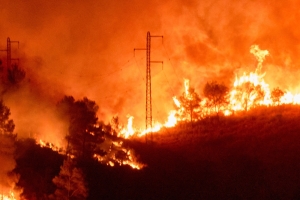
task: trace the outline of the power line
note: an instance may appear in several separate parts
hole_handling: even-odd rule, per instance
[[[171,67],[173,70],[173,71],[177,78],[180,83],[180,79],[177,74],[175,70],[175,68],[172,62],[171,61],[168,51],[166,49],[164,43],[163,46],[165,53],[168,58],[169,61],[171,65]]]

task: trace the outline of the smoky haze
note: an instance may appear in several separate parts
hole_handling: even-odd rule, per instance
[[[145,51],[136,51],[134,55],[133,48],[146,48],[146,34],[148,30],[153,35],[163,35],[164,39],[152,37],[151,48],[151,59],[165,62],[162,64],[152,64],[152,81],[153,119],[163,123],[172,107],[172,96],[183,93],[183,79],[188,77],[192,86],[201,94],[204,84],[208,81],[216,80],[231,85],[236,73],[255,70],[257,62],[254,56],[249,53],[251,45],[256,44],[270,52],[263,65],[262,71],[266,71],[266,81],[272,88],[278,86],[283,89],[288,89],[294,92],[298,89],[299,62],[297,58],[299,54],[299,27],[297,23],[300,18],[298,10],[300,2],[295,0],[280,1],[262,0],[214,0],[199,1],[194,0],[184,1],[141,1],[137,0],[123,1],[112,0],[108,1],[99,0],[81,1],[45,1],[33,0],[23,1],[19,0],[11,1],[1,0],[0,13],[0,47],[5,50],[7,37],[20,41],[20,49],[13,45],[13,57],[20,57],[20,66],[26,70],[26,78],[21,88],[13,92],[4,94],[5,103],[11,108],[12,117],[16,124],[16,131],[23,134],[37,134],[61,127],[57,134],[61,134],[67,128],[54,117],[55,104],[65,95],[72,95],[76,99],[81,99],[85,96],[97,102],[100,108],[98,115],[100,120],[109,121],[113,115],[119,115],[123,123],[126,123],[126,115],[134,115],[134,126],[144,127],[145,111]]]

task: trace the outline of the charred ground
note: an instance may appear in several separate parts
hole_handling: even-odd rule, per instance
[[[82,169],[88,182],[89,194],[88,199],[296,199],[300,198],[300,150],[299,146],[300,136],[300,106],[285,105],[276,107],[259,107],[245,113],[236,113],[232,116],[226,117],[211,117],[192,124],[181,124],[174,128],[163,130],[159,133],[154,134],[153,144],[146,145],[138,140],[128,140],[125,144],[133,148],[140,157],[140,161],[149,165],[141,170],[134,170],[129,167],[109,167],[92,160],[78,160],[78,164]],[[27,143],[27,145],[18,145],[19,150],[24,147],[25,152],[17,157],[17,171],[20,175],[19,186],[24,187],[24,194],[33,196],[34,191],[38,191],[38,186],[42,183],[49,188],[44,189],[45,193],[53,192],[52,180],[54,175],[58,172],[63,160],[59,154],[55,157],[52,152],[44,150],[40,147],[28,148],[34,144],[27,141],[19,141],[19,143]],[[29,178],[24,173],[30,173],[27,169],[34,170],[38,174]],[[40,162],[44,162],[43,167],[49,170],[36,170],[41,164]],[[39,162],[31,162],[29,154],[35,157]],[[38,195],[38,199],[46,198],[46,194],[42,198]]]

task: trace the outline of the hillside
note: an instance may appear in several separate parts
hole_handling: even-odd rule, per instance
[[[246,113],[236,113],[232,116],[219,118],[213,117],[191,124],[181,124],[174,128],[165,129],[158,133],[153,134],[154,140],[153,144],[146,144],[139,139],[135,140],[127,140],[125,144],[134,149],[141,162],[148,166],[140,170],[135,170],[127,166],[118,166],[112,167],[101,164],[94,160],[78,160],[78,166],[84,171],[89,190],[89,199],[222,199],[300,199],[300,150],[299,146],[300,136],[300,106],[282,106],[271,108],[263,107],[254,109]],[[47,199],[46,196],[54,192],[53,177],[58,174],[59,168],[62,164],[62,157],[55,152],[35,145],[34,141],[19,141],[16,172],[21,176],[18,184],[23,190],[24,194],[32,199]]]
[[[299,199],[300,195],[300,150],[299,146],[300,136],[300,107],[287,105],[270,108],[264,107],[254,109],[246,113],[237,113],[233,116],[207,119],[194,124],[184,124],[172,129],[166,129],[159,133],[154,135],[154,144],[146,149],[142,146],[136,147],[136,151],[140,153],[141,158],[149,167],[153,178],[158,178],[160,182],[157,187],[163,187],[165,192],[181,198],[194,199]]]

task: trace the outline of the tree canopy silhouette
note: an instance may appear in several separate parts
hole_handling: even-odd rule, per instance
[[[103,134],[102,128],[97,122],[98,119],[96,114],[99,108],[95,102],[90,100],[86,97],[81,100],[76,101],[72,96],[66,96],[58,103],[58,107],[63,116],[69,123],[69,130],[68,134],[66,138],[68,142],[67,153],[71,153],[72,155],[81,156],[91,156],[96,148],[98,143],[100,143],[103,139]]]
[[[224,84],[220,84],[215,81],[211,81],[213,82],[207,82],[205,86],[203,91],[204,95],[207,99],[206,105],[207,107],[211,107],[213,108],[215,113],[218,115],[221,108],[222,107],[227,105],[228,103],[227,99],[226,98],[227,95],[229,90]]]
[[[281,98],[284,94],[284,92],[280,89],[279,88],[279,87],[275,88],[274,88],[271,93],[271,98],[274,103],[278,105],[279,105],[280,100]]]
[[[24,79],[26,74],[24,70],[20,68],[17,64],[13,64],[8,70],[8,74],[7,76],[9,77],[7,77],[10,84],[14,85],[18,84]]]
[[[14,129],[15,127],[15,125],[12,119],[9,119],[11,112],[10,114],[10,110],[5,104],[4,106],[3,100],[0,100],[0,134],[13,134]]]

